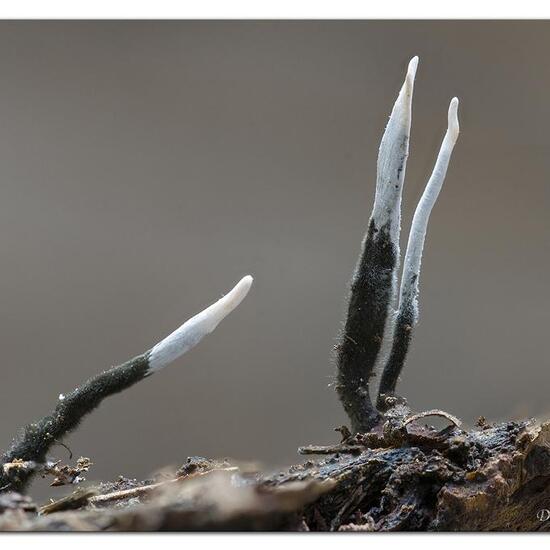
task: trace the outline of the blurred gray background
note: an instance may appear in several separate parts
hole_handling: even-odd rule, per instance
[[[411,150],[404,195],[403,242],[418,198],[430,173],[446,124],[447,103],[454,94],[460,98],[461,133],[442,194],[431,218],[421,278],[421,323],[399,388],[417,410],[441,407],[473,423],[480,414],[491,420],[549,414],[548,314],[549,154],[550,23],[544,22],[170,22],[4,22],[0,24],[0,331],[2,346],[0,418],[0,446],[6,447],[17,428],[49,411],[59,395],[105,368],[144,351],[194,313],[221,296],[244,274],[253,273],[256,282],[246,301],[202,344],[162,373],[105,402],[67,441],[75,454],[91,457],[95,464],[88,478],[143,477],[168,464],[180,465],[188,455],[258,459],[269,467],[295,463],[299,444],[336,442],[332,428],[347,421],[333,389],[332,349],[344,312],[344,297],[372,206],[378,144],[411,56],[421,56],[415,89]],[[40,483],[33,490],[42,495],[60,495]],[[51,455],[67,459],[66,450],[56,446]]]

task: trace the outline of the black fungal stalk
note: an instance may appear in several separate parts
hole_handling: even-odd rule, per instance
[[[399,241],[401,213],[401,199],[408,153],[411,118],[413,83],[419,58],[412,58],[405,81],[393,109],[381,143],[377,165],[377,177],[375,201],[361,255],[352,280],[347,316],[338,347],[337,360],[337,390],[354,432],[368,432],[382,422],[384,413],[394,406],[403,404],[403,400],[395,395],[395,388],[410,346],[413,330],[418,321],[418,303],[420,267],[429,217],[444,180],[453,148],[459,133],[457,113],[458,101],[455,97],[449,106],[448,127],[433,172],[416,209],[411,228],[405,258],[397,311],[394,311],[397,273],[400,258]],[[378,362],[385,332],[389,332],[390,354],[382,362],[384,366],[375,409],[370,399],[369,381]]]
[[[378,421],[380,416],[372,404],[369,392],[369,380],[374,374],[374,369],[382,343],[385,327],[393,293],[393,281],[397,258],[396,249],[391,240],[387,226],[379,230],[372,219],[364,242],[362,253],[352,280],[347,316],[337,354],[338,371],[337,376],[337,390],[345,410],[350,418],[353,432],[369,431]]]
[[[148,376],[149,363],[147,353],[97,375],[66,395],[60,395],[58,403],[52,413],[33,423],[27,425],[15,439],[10,447],[2,456],[0,460],[1,465],[12,463],[17,460],[32,461],[38,465],[44,463],[50,447],[76,428],[85,416],[93,411],[107,397],[123,391]],[[22,469],[13,468],[8,470],[1,468],[0,473],[0,487],[21,492],[25,489],[36,472],[36,468]]]
[[[147,352],[125,363],[100,373],[66,395],[61,394],[54,410],[43,418],[26,426],[14,440],[10,447],[0,458],[0,491],[24,491],[39,468],[44,464],[49,449],[69,433],[78,427],[83,418],[97,408],[104,399],[126,389],[168,365],[192,348],[205,336],[213,331],[225,316],[235,309],[248,293],[252,283],[252,277],[246,276],[226,295],[204,310],[193,317]]]
[[[377,408],[381,411],[385,411],[392,406],[393,400],[388,398],[394,397],[397,382],[403,368],[408,351],[412,340],[413,328],[416,324],[418,319],[418,312],[414,306],[412,300],[406,300],[400,309],[396,317],[391,350],[387,361],[383,370],[378,391]]]
[[[337,381],[336,388],[343,406],[351,420],[352,432],[367,432],[379,421],[380,416],[372,404],[369,389],[369,380],[373,376],[396,293],[396,275],[399,259],[400,205],[409,145],[412,93],[418,58],[413,58],[409,65],[405,81],[393,109],[381,143],[377,165],[377,179],[375,200],[361,254],[352,279],[346,320],[337,349]]]

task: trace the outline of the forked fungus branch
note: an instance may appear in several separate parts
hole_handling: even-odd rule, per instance
[[[405,80],[394,106],[380,146],[377,167],[376,190],[373,209],[357,266],[352,277],[347,316],[338,346],[337,363],[337,390],[355,432],[367,432],[380,422],[382,413],[395,403],[395,387],[404,363],[412,335],[412,331],[418,320],[418,307],[417,303],[421,259],[430,212],[437,198],[445,177],[451,154],[459,132],[457,113],[459,99],[453,98],[449,106],[448,127],[431,177],[416,210],[409,237],[400,289],[397,311],[393,311],[397,296],[397,276],[400,258],[399,242],[401,219],[401,202],[409,145],[413,89],[419,57],[414,57],[409,64]],[[377,401],[377,409],[373,406],[370,396],[369,381],[374,375],[375,366],[381,361],[384,366]],[[391,336],[391,351],[387,361],[380,357],[383,338],[388,331]]]

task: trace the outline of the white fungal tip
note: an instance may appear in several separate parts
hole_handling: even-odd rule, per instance
[[[377,162],[377,175],[375,199],[371,218],[378,228],[389,224],[391,239],[398,248],[398,242],[400,227],[400,206],[407,159],[409,151],[409,141],[412,113],[412,102],[414,87],[414,81],[419,59],[416,55],[409,62],[406,76],[393,107],[390,117],[380,144]]]
[[[226,307],[230,308],[229,312],[233,309],[240,304],[241,301],[245,298],[249,291],[252,285],[253,281],[253,277],[251,275],[247,275],[242,278],[232,290],[223,298],[227,299],[227,305]]]
[[[251,287],[253,280],[252,276],[248,275],[241,279],[233,289],[213,304],[187,321],[176,330],[152,348],[148,358],[149,366],[148,372],[150,373],[163,368],[188,351],[201,341],[203,337],[212,332],[224,318],[236,308],[247,295]]]
[[[449,106],[448,115],[448,129],[452,137],[456,140],[458,136],[459,132],[458,110],[459,102],[458,98],[454,97],[451,101]]]
[[[410,61],[408,65],[408,68],[407,75],[410,76],[413,80],[415,77],[419,61],[419,57],[418,56],[414,56]]]
[[[450,103],[448,113],[448,128],[442,143],[433,171],[415,211],[409,235],[409,239],[406,252],[400,292],[400,304],[406,303],[402,299],[413,297],[415,301],[418,294],[418,285],[422,254],[430,215],[432,209],[438,197],[444,181],[453,149],[459,134],[458,108],[459,100],[455,96]]]
[[[402,91],[405,91],[406,95],[409,96],[412,94],[413,87],[419,60],[418,56],[414,56],[409,62],[406,76]]]

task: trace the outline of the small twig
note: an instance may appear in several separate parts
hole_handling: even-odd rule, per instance
[[[344,445],[338,444],[336,445],[331,445],[327,446],[317,445],[303,446],[298,448],[298,453],[302,455],[317,454],[334,454],[338,453],[347,454],[357,454],[365,450],[366,447],[359,445]]]
[[[456,417],[451,414],[441,410],[437,409],[434,409],[422,412],[412,415],[408,417],[404,420],[403,425],[406,426],[411,423],[421,418],[431,416],[437,416],[446,418],[448,420],[458,428],[462,428],[462,422]]]
[[[109,502],[139,497],[149,494],[160,488],[168,486],[175,483],[180,483],[192,479],[209,475],[215,472],[225,472],[238,471],[238,467],[228,467],[226,468],[221,468],[205,471],[207,472],[198,472],[185,476],[144,486],[137,487],[129,489],[116,491],[109,493],[94,496],[89,499],[89,503],[95,505],[108,503]]]
[[[41,507],[39,511],[40,515],[47,515],[58,511],[79,509],[88,503],[91,497],[96,494],[95,489],[79,489],[66,497],[65,497],[52,502]]]
[[[137,487],[129,489],[116,491],[109,493],[94,496],[89,499],[90,504],[104,504],[109,502],[139,497],[150,493],[156,489],[179,481],[177,478],[172,480],[166,481],[144,486]]]

